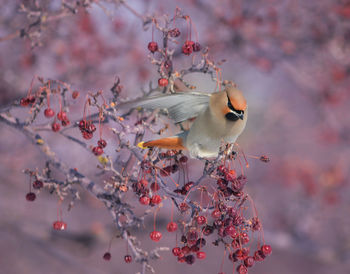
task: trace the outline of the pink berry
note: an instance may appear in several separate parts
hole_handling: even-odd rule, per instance
[[[150,203],[154,205],[161,203],[162,199],[159,195],[155,195],[153,196],[152,197]]]
[[[168,84],[168,79],[164,78],[160,78],[158,81],[158,85],[161,87],[166,87]]]
[[[153,42],[149,42],[148,47],[149,51],[152,53],[156,52],[158,49],[158,44],[156,42],[152,41]]]
[[[202,251],[200,251],[196,253],[197,258],[200,259],[205,259],[206,257],[206,253]]]
[[[26,200],[29,201],[33,201],[37,198],[36,197],[35,193],[31,192],[30,192],[26,194]]]
[[[105,254],[104,252],[103,258],[104,260],[109,261],[111,258],[111,253],[110,252],[106,252]]]
[[[162,236],[161,232],[157,231],[152,231],[150,234],[151,241],[152,240],[156,242],[158,242],[162,237]]]
[[[142,196],[139,198],[139,202],[144,205],[149,205],[150,203],[150,198],[147,196]]]
[[[167,225],[167,231],[172,232],[176,231],[178,227],[176,223],[174,222],[169,222]]]
[[[97,146],[95,147],[93,147],[92,152],[97,156],[99,156],[103,154],[103,149],[101,147]]]
[[[264,255],[267,256],[271,254],[272,253],[272,249],[270,245],[263,245],[262,247],[261,245],[261,250]]]
[[[55,122],[53,122],[51,126],[52,130],[52,131],[57,132],[60,130],[60,124],[59,124]]]
[[[204,216],[197,216],[196,220],[198,225],[202,225],[206,223],[207,221],[206,217]]]
[[[132,256],[130,255],[125,255],[124,257],[124,261],[127,263],[131,263],[132,261]]]
[[[54,109],[48,108],[47,107],[44,111],[44,113],[45,117],[49,118],[54,117],[55,113],[53,110]]]

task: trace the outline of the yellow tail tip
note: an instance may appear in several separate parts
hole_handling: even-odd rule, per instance
[[[138,147],[142,149],[146,149],[148,147],[144,146],[144,142],[139,142],[137,145]]]

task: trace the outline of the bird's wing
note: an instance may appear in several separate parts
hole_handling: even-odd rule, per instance
[[[179,93],[169,94],[143,98],[134,101],[119,105],[122,108],[132,108],[141,107],[147,109],[167,109],[169,116],[176,122],[174,123],[179,123],[198,116],[198,115],[208,107],[211,94],[191,92],[192,93]]]

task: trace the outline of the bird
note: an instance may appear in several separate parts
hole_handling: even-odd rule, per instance
[[[174,136],[147,141],[140,142],[138,146],[143,149],[156,147],[165,149],[178,150],[188,150],[191,158],[208,158],[217,157],[222,143],[234,143],[245,128],[248,116],[248,106],[245,98],[241,90],[232,85],[228,85],[222,90],[214,93],[196,92],[180,92],[168,94],[164,94],[142,98],[121,105],[121,107],[136,108],[142,108],[150,110],[159,109],[166,109],[171,119],[173,119],[175,124],[194,119],[192,126],[187,130],[185,130]]]

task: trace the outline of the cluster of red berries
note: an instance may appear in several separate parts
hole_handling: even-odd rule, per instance
[[[20,105],[24,107],[28,106],[30,104],[34,104],[35,100],[35,97],[32,95],[30,95],[26,97],[21,99],[20,101]]]
[[[97,156],[102,155],[104,151],[102,150],[107,146],[107,142],[103,139],[100,139],[99,141],[98,139],[97,146],[93,147],[92,152]]]
[[[61,111],[57,113],[57,119],[62,122],[61,123],[62,126],[67,126],[70,124],[70,120],[68,119],[67,114],[65,111]],[[45,108],[44,115],[48,118],[50,118],[54,116],[55,114],[53,110],[51,108],[47,108],[46,110]],[[52,124],[51,126],[53,131],[56,132],[60,130],[60,124],[56,122],[56,119]],[[49,114],[48,116],[46,115]]]
[[[190,40],[186,40],[182,47],[182,51],[185,55],[189,55],[193,52],[197,52],[200,51],[201,47],[201,45],[197,42],[192,41]]]
[[[186,235],[182,235],[181,240],[183,244],[181,248],[176,246],[172,250],[173,255],[176,256],[179,262],[185,262],[188,264],[192,264],[195,262],[196,258],[201,260],[206,258],[206,254],[203,250],[202,252],[202,247],[206,245],[206,240],[203,238],[199,238],[199,233],[195,230],[190,230]]]
[[[96,127],[91,121],[81,120],[79,123],[79,128],[82,134],[82,137],[87,140],[91,139],[93,137],[93,133],[96,131]]]
[[[148,181],[145,178],[141,179],[136,183],[133,183],[132,188],[135,193],[139,196],[139,200],[140,204],[154,206],[161,203],[162,199],[160,195],[156,194],[160,187],[159,187],[158,183],[154,182],[149,186],[149,185]]]
[[[243,196],[243,192],[242,191],[244,187],[247,182],[247,178],[245,176],[241,175],[237,177],[236,174],[235,170],[229,170],[226,166],[222,165],[217,167],[217,174],[219,177],[217,180],[218,190],[222,192],[222,193],[225,197],[229,197],[233,195],[237,197],[241,197]]]
[[[111,253],[109,252],[105,252],[103,255],[103,259],[107,261],[110,261],[112,256],[111,257]],[[132,256],[128,254],[124,256],[124,261],[127,263],[131,263],[132,261]]]

